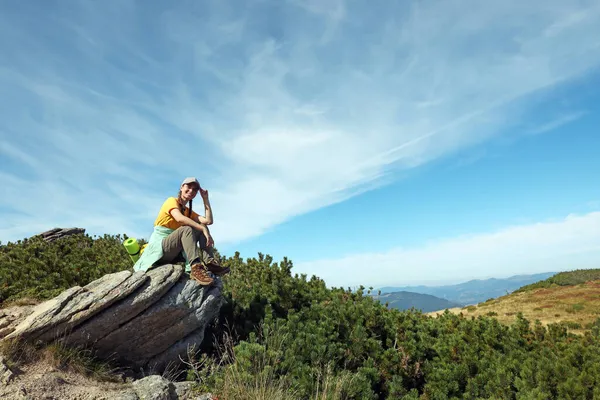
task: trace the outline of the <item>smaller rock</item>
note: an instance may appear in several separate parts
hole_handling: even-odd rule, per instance
[[[14,331],[15,327],[26,317],[33,312],[34,306],[32,305],[25,305],[21,306],[17,306],[9,307],[0,311],[0,339],[1,339]]]
[[[10,326],[5,328],[0,329],[0,339],[1,339],[6,336],[13,332],[15,328]]]
[[[79,234],[85,233],[85,229],[79,228],[73,227],[75,228],[55,228],[45,232],[38,234],[47,242],[51,242],[64,237]]]
[[[40,233],[39,235],[45,238],[50,236],[61,231],[61,228],[54,228],[47,231]]]
[[[136,381],[132,384],[135,391],[140,400],[177,400],[177,394],[175,390],[175,386],[167,379],[159,375],[151,375]]]
[[[4,359],[1,355],[0,358],[0,382],[5,385],[7,385],[13,378],[14,380],[14,374],[6,364]]]
[[[194,400],[214,400],[217,398],[210,393],[205,393],[207,394],[203,394],[195,398]]]
[[[182,382],[175,382],[174,385],[178,400],[187,400],[191,398],[191,391],[194,383],[189,381],[184,381]]]
[[[114,398],[113,396],[113,400],[139,400],[138,396],[135,392],[131,391],[125,391],[118,393]]]

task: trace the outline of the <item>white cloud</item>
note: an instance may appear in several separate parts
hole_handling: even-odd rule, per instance
[[[310,276],[314,274],[325,280],[329,286],[355,287],[360,285],[377,287],[397,285],[455,283],[472,279],[499,278],[513,275],[600,267],[600,211],[582,215],[570,215],[562,220],[510,227],[494,232],[454,238],[444,238],[415,248],[395,248],[383,253],[353,254],[341,258],[295,263],[295,273],[306,273]]]
[[[538,134],[554,130],[560,127],[569,123],[577,120],[584,116],[587,113],[582,111],[576,111],[578,112],[573,112],[563,115],[558,116],[558,117],[535,128],[528,131],[528,133],[533,134]]]
[[[0,5],[0,86],[4,95],[0,103],[1,207],[17,211],[3,214],[0,239],[11,240],[56,226],[81,226],[92,232],[125,232],[146,236],[162,199],[175,192],[183,176],[197,175],[210,191],[217,223],[212,229],[218,245],[256,236],[289,218],[342,200],[384,183],[391,168],[411,168],[500,134],[507,119],[518,119],[527,110],[526,97],[581,75],[600,65],[600,5],[597,1],[463,2],[455,1],[386,3],[385,7],[373,8],[371,3],[293,1],[274,7],[259,1],[239,7],[220,2],[138,3],[126,0],[110,2],[81,1],[68,7],[9,3]]]

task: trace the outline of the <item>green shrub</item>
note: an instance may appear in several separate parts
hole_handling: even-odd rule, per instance
[[[9,301],[27,297],[40,300],[48,299],[57,295],[66,289],[78,285],[82,286],[106,274],[132,268],[133,264],[122,243],[126,238],[119,235],[105,235],[101,237],[92,237],[88,235],[80,234],[62,238],[52,242],[48,243],[39,236],[0,246],[0,304]]]
[[[253,377],[252,357],[271,348],[276,356],[269,370],[277,376],[290,378],[285,384],[301,399],[316,398],[319,379],[326,369],[334,377],[349,375],[351,384],[344,387],[348,399],[426,398],[593,398],[593,386],[600,385],[600,371],[593,367],[600,359],[600,346],[595,338],[570,336],[564,326],[552,326],[546,330],[540,323],[533,326],[519,313],[511,326],[504,326],[494,318],[487,317],[469,318],[447,312],[435,317],[429,317],[417,311],[388,309],[364,293],[364,288],[355,291],[327,287],[320,278],[292,274],[292,261],[285,259],[279,263],[259,253],[258,258],[243,260],[237,254],[225,261],[233,270],[225,279],[225,288],[228,304],[223,308],[219,324],[213,328],[217,333],[230,329],[237,334],[233,347],[236,355],[238,376]],[[256,337],[266,328],[285,338],[285,346],[270,346]],[[212,355],[218,359],[218,352],[212,351]],[[580,371],[597,371],[584,374]]]
[[[330,398],[362,399],[417,398],[439,399],[599,398],[600,379],[600,321],[592,327],[591,332],[581,336],[570,334],[567,325],[531,323],[518,313],[511,325],[507,326],[488,316],[467,317],[446,312],[432,318],[416,310],[388,309],[368,295],[363,287],[356,290],[328,287],[322,279],[292,273],[293,263],[285,258],[279,264],[259,252],[258,258],[242,259],[237,252],[233,257],[225,257],[223,262],[233,270],[223,279],[225,303],[217,320],[205,334],[205,338],[231,336],[230,355],[220,353],[221,343],[207,340],[202,345],[204,358],[217,367],[209,373],[191,372],[187,375],[218,395],[220,391],[231,398],[261,398],[256,391],[277,398],[319,399]],[[51,245],[35,240],[0,247],[2,282],[11,279],[1,293],[3,300],[27,296],[48,297],[76,284],[82,285],[106,273],[132,267],[118,235],[94,239],[80,235]],[[58,360],[73,359],[73,354],[60,350]],[[332,396],[323,394],[325,386],[332,388]],[[87,361],[80,364],[89,369]]]
[[[564,326],[565,326],[570,329],[581,329],[582,327],[583,326],[579,323],[572,321],[563,321]]]

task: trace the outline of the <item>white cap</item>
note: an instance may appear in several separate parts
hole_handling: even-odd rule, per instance
[[[198,180],[194,177],[188,177],[184,179],[181,185],[192,183],[196,183],[200,188],[200,184]]]

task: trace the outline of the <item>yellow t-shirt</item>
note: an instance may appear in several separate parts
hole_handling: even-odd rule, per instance
[[[163,226],[174,230],[178,228],[183,225],[175,220],[170,213],[172,209],[179,209],[179,204],[175,197],[169,197],[163,204],[159,212],[154,224],[156,226]],[[197,220],[198,214],[192,210],[191,215],[188,217],[194,220]],[[186,207],[183,214],[187,217],[190,208]]]

